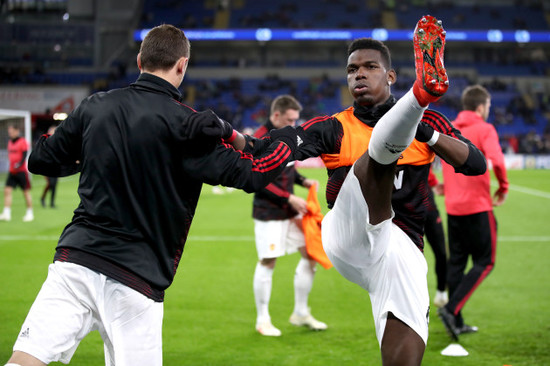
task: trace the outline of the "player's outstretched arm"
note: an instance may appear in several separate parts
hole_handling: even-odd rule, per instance
[[[297,134],[295,129],[289,128],[280,129],[278,134],[261,154],[256,156],[238,150],[227,144],[219,144],[208,154],[186,157],[183,162],[183,167],[188,175],[211,185],[222,185],[242,189],[249,193],[260,190],[276,178],[293,158],[293,153],[297,148]]]
[[[477,175],[484,174],[487,168],[486,160],[481,151],[458,131],[445,116],[438,112],[430,110],[426,110],[422,119],[422,122],[418,125],[415,138],[419,141],[427,143],[434,151],[441,158],[454,167],[456,172],[466,175]]]
[[[79,162],[81,160],[82,140],[82,124],[80,114],[82,110],[81,106],[88,101],[83,101],[81,105],[71,112],[67,118],[56,128],[56,133],[52,135],[45,134],[40,137],[29,157],[28,166],[30,172],[36,174],[52,177],[62,177],[78,173],[81,169]]]
[[[62,177],[72,175],[77,173],[81,170],[81,166],[76,158],[68,162],[62,163],[54,154],[55,148],[50,147],[53,144],[48,144],[48,135],[42,135],[39,139],[29,158],[28,165],[29,171],[34,174],[38,174],[50,177]]]

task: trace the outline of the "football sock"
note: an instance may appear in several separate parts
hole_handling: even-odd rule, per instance
[[[11,216],[11,207],[4,207],[3,212],[4,215]]]
[[[313,285],[313,281],[315,273],[315,266],[312,270],[309,260],[302,257],[299,262],[297,266],[294,278],[295,300],[294,313],[300,316],[305,316],[309,314],[308,303],[308,297]]]
[[[368,148],[369,156],[379,163],[384,165],[388,165],[396,161],[404,150],[408,147],[415,137],[417,126],[421,119],[426,107],[421,107],[418,102],[411,89],[379,120],[373,130],[371,139]]]
[[[253,282],[253,287],[257,313],[257,322],[263,322],[270,321],[269,308],[269,304],[272,287],[272,278],[274,269],[265,266],[258,262],[255,270]]]

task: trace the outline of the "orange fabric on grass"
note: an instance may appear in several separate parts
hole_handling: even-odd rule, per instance
[[[321,237],[321,223],[324,216],[321,212],[321,208],[317,196],[317,186],[315,184],[309,188],[307,203],[308,212],[303,216],[303,229],[305,237],[307,253],[326,269],[332,268],[332,264],[323,249]]]

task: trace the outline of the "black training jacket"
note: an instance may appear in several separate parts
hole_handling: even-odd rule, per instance
[[[136,82],[128,87],[94,94],[83,101],[56,130],[54,135],[40,138],[29,159],[29,168],[31,172],[48,176],[64,176],[81,171],[78,189],[80,202],[71,221],[64,229],[59,240],[54,260],[66,261],[82,265],[111,277],[157,301],[163,301],[165,290],[173,281],[195,211],[203,183],[236,187],[251,192],[263,188],[282,171],[291,158],[292,153],[285,143],[274,141],[260,157],[237,151],[217,138],[203,136],[194,110],[180,102],[180,92],[168,82],[151,74],[142,73]]]

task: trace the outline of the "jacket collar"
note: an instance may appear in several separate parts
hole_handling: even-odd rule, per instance
[[[462,110],[464,111],[459,112],[453,124],[458,128],[471,125],[485,122],[483,118],[479,115],[476,112],[467,110]]]
[[[396,102],[395,96],[390,95],[388,99],[382,104],[372,107],[362,106],[354,102],[354,115],[361,121],[373,128],[376,123]]]
[[[264,125],[267,130],[267,131],[271,131],[271,130],[275,129],[275,128],[271,121],[268,119],[266,123]]]
[[[130,86],[144,88],[158,92],[167,94],[168,95],[176,100],[180,101],[182,97],[180,91],[167,81],[163,79],[152,74],[146,73],[141,73],[136,82]]]

